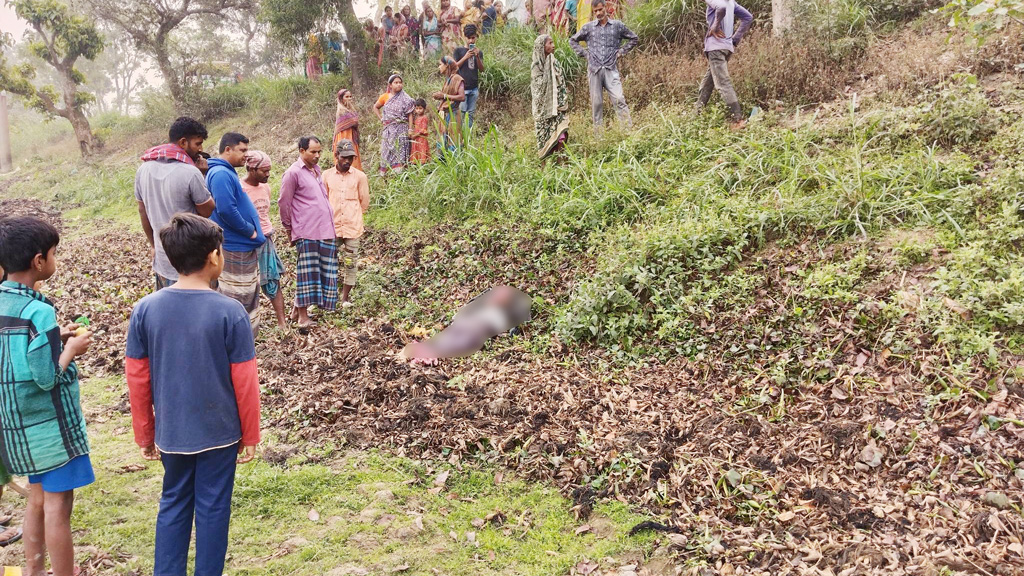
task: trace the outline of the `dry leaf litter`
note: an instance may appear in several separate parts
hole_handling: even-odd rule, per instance
[[[661,534],[658,539],[673,557],[660,568],[584,561],[572,568],[571,574],[869,575],[1024,574],[1024,521],[1021,514],[1024,461],[1024,392],[1019,384],[978,368],[971,381],[957,385],[993,390],[989,397],[968,393],[938,401],[926,392],[927,384],[943,376],[942,361],[925,350],[916,358],[895,359],[861,346],[842,323],[824,326],[819,338],[835,341],[840,350],[831,382],[776,386],[760,365],[727,366],[712,359],[697,363],[684,359],[609,375],[586,366],[516,352],[447,362],[438,368],[415,368],[395,358],[408,337],[400,327],[368,321],[355,330],[338,330],[320,325],[307,334],[263,335],[257,347],[267,425],[291,431],[311,441],[340,436],[356,447],[378,447],[411,457],[459,462],[476,459],[495,461],[529,479],[552,482],[574,500],[582,534],[590,508],[598,498],[613,498],[654,512],[680,533]],[[102,234],[61,244],[61,270],[45,289],[56,300],[62,320],[88,314],[96,333],[93,347],[83,365],[86,376],[121,375],[127,320],[133,303],[150,290],[148,251],[142,236],[112,228]],[[752,390],[763,390],[754,409],[739,409]],[[35,204],[28,211],[56,220],[59,215]],[[126,399],[113,409],[127,411]]]

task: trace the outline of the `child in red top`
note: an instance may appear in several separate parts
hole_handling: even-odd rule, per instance
[[[411,145],[410,162],[418,164],[422,164],[430,161],[429,134],[429,118],[426,114],[426,103],[424,99],[420,98],[415,101],[413,120],[409,134]]]
[[[219,576],[224,573],[236,464],[253,460],[260,437],[260,395],[253,334],[248,314],[240,303],[209,288],[223,272],[223,231],[213,221],[193,214],[179,212],[159,233],[160,242],[179,277],[177,283],[143,298],[134,306],[129,323],[125,366],[135,439],[145,460],[160,460],[164,469],[163,486],[155,532],[155,557],[153,574],[160,576],[186,575],[193,521],[196,527],[195,574]]]

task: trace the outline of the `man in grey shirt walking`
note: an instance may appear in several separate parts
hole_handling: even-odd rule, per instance
[[[632,126],[629,109],[625,100],[620,76],[617,65],[618,58],[622,57],[637,45],[638,37],[619,20],[610,20],[607,14],[604,0],[594,0],[592,6],[593,20],[585,24],[570,40],[571,47],[581,57],[587,59],[589,86],[595,134],[599,135],[602,126],[603,110],[603,91],[607,91],[618,118],[628,126]],[[587,47],[583,48],[579,42],[586,42]]]
[[[202,145],[208,134],[204,125],[190,117],[178,117],[169,129],[169,142],[149,149],[140,157],[143,162],[137,171],[135,181],[135,196],[142,225],[153,253],[153,264],[156,291],[167,287],[177,282],[178,274],[167,258],[157,232],[166,225],[176,213],[187,212],[209,218],[215,207],[215,203],[205,184],[205,179],[196,164],[202,150]]]

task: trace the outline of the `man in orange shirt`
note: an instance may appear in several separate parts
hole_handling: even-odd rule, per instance
[[[328,193],[328,198],[332,211],[337,242],[342,249],[339,251],[341,267],[344,271],[341,299],[343,308],[351,307],[350,293],[355,283],[360,239],[364,230],[363,215],[369,206],[368,177],[360,170],[352,167],[352,161],[356,154],[352,140],[342,139],[337,142],[335,153],[336,166],[323,173],[323,181]]]

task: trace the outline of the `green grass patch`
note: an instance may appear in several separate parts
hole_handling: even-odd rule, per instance
[[[56,163],[37,158],[26,163],[12,178],[7,192],[12,195],[28,197],[46,201],[63,212],[65,218],[106,218],[121,222],[138,221],[137,205],[134,196],[135,165],[120,163],[89,162],[81,161]]]
[[[340,451],[329,445],[300,447],[281,465],[262,460],[238,468],[235,487],[228,571],[238,575],[325,574],[345,564],[383,574],[406,564],[412,573],[548,575],[565,572],[580,559],[640,553],[649,548],[652,536],[628,537],[627,530],[645,518],[617,502],[599,504],[589,521],[592,531],[577,535],[574,531],[585,522],[574,519],[569,503],[554,488],[524,481],[505,471],[503,481],[496,481],[497,469],[474,467],[459,469],[372,452]],[[132,440],[129,415],[112,408],[121,404],[125,383],[120,379],[89,379],[83,384],[83,402],[88,421],[97,482],[78,492],[73,520],[77,546],[94,546],[125,559],[110,573],[150,572],[162,472],[158,464],[148,463],[142,470],[127,472],[129,466],[144,464]],[[264,446],[276,450],[289,449],[271,433]],[[440,491],[435,481],[444,470],[450,475]]]

